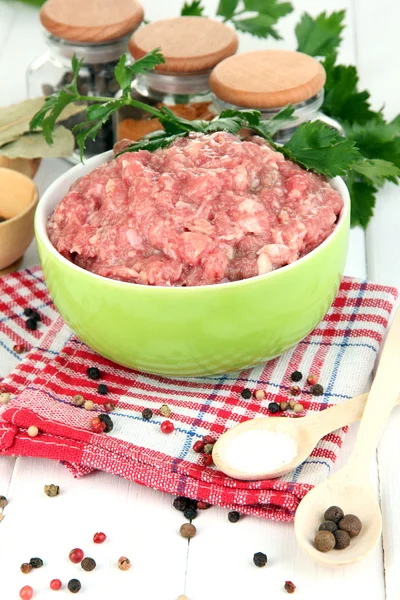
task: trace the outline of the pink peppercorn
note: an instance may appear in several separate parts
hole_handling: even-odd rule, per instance
[[[195,442],[193,446],[193,450],[197,453],[201,453],[203,450],[205,445],[203,441],[199,440]]]
[[[293,396],[297,396],[300,395],[301,391],[300,387],[296,385],[294,386],[292,386],[290,390],[290,394]]]
[[[69,557],[70,561],[76,564],[80,563],[83,559],[84,557],[84,553],[81,549],[77,548],[75,548],[69,553]]]
[[[28,585],[21,588],[21,589],[19,593],[21,599],[24,600],[31,600],[32,596],[33,598],[34,591],[32,587]]]
[[[315,375],[312,374],[307,377],[307,383],[312,386],[316,385],[318,383],[318,379],[316,375]]]
[[[102,532],[98,532],[94,534],[93,538],[93,542],[97,544],[103,543],[106,539],[107,535]]]
[[[17,354],[22,354],[25,350],[25,346],[22,344],[15,344],[13,347],[13,351]]]
[[[115,408],[115,404],[112,402],[106,402],[104,405],[104,410],[107,412],[112,412]]]
[[[167,420],[163,422],[160,427],[162,432],[166,434],[169,434],[173,432],[174,430],[174,424],[170,421]]]
[[[91,420],[91,425],[92,431],[99,434],[104,432],[106,428],[106,424],[105,423],[101,421],[99,417],[96,417]]]
[[[203,455],[203,461],[205,466],[210,466],[213,462],[212,455],[210,454],[205,454],[207,455]]]
[[[216,439],[213,437],[209,435],[207,435],[203,437],[203,441],[204,445],[209,444],[214,444],[216,443]]]
[[[61,590],[62,584],[61,580],[57,579],[53,579],[50,583],[50,588],[55,591]]]

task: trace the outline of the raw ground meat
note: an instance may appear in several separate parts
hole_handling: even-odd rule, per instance
[[[293,262],[321,244],[333,230],[343,204],[341,197],[322,177],[306,171],[270,148],[264,140],[254,137],[245,142],[223,131],[211,135],[191,134],[165,149],[150,153],[146,151],[126,153],[98,168],[76,182],[49,219],[48,231],[51,242],[62,255],[81,267],[105,277],[141,284],[168,286],[193,286],[239,280],[266,273]]]

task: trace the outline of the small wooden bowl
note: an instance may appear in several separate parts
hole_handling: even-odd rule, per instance
[[[38,192],[36,186],[30,178],[16,171],[5,168],[0,168],[0,216],[6,219],[4,222],[0,223],[0,270],[4,269],[19,259],[24,253],[32,241],[34,234],[34,230],[33,226],[35,209],[38,201]]]
[[[6,168],[14,170],[19,172],[33,179],[37,172],[41,163],[42,158],[35,158],[31,159],[21,158],[10,159],[0,155],[0,168]]]

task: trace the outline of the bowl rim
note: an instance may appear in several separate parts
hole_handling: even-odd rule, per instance
[[[343,179],[338,176],[327,180],[340,195],[344,203],[334,230],[322,243],[309,253],[294,262],[267,273],[244,279],[231,282],[184,287],[180,286],[152,286],[121,281],[96,274],[76,265],[61,255],[51,243],[46,230],[47,220],[45,214],[48,203],[52,200],[60,185],[74,173],[76,173],[75,181],[81,176],[79,172],[94,162],[94,166],[89,172],[102,165],[115,155],[111,150],[88,159],[86,163],[80,163],[67,171],[54,181],[39,200],[35,216],[35,235],[45,247],[48,252],[68,267],[78,272],[113,286],[146,290],[153,290],[153,293],[194,293],[206,290],[225,289],[248,285],[266,279],[273,279],[296,268],[299,264],[303,264],[310,260],[321,250],[330,244],[344,227],[350,212],[350,195],[347,187]]]
[[[37,187],[33,180],[26,175],[17,171],[10,169],[6,167],[0,167],[0,174],[3,172],[12,172],[14,176],[22,178],[29,181],[33,188],[34,192],[32,200],[29,204],[24,210],[13,217],[4,221],[5,222],[0,223],[0,229],[4,226],[6,226],[22,218],[28,214],[36,204],[38,204],[39,199],[39,195]]]

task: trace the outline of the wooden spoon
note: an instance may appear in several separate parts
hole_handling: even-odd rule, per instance
[[[370,476],[371,459],[375,451],[389,415],[398,398],[399,385],[398,376],[400,369],[400,309],[398,309],[394,318],[385,343],[376,375],[371,388],[357,435],[353,452],[348,463],[331,477],[311,490],[300,503],[295,516],[295,532],[299,546],[315,560],[328,565],[342,565],[355,562],[367,555],[375,546],[380,538],[382,526],[382,517]],[[313,541],[326,509],[332,505],[340,506],[346,514],[355,514],[361,519],[363,526],[360,534],[354,538],[346,549],[322,553],[315,548]]]

